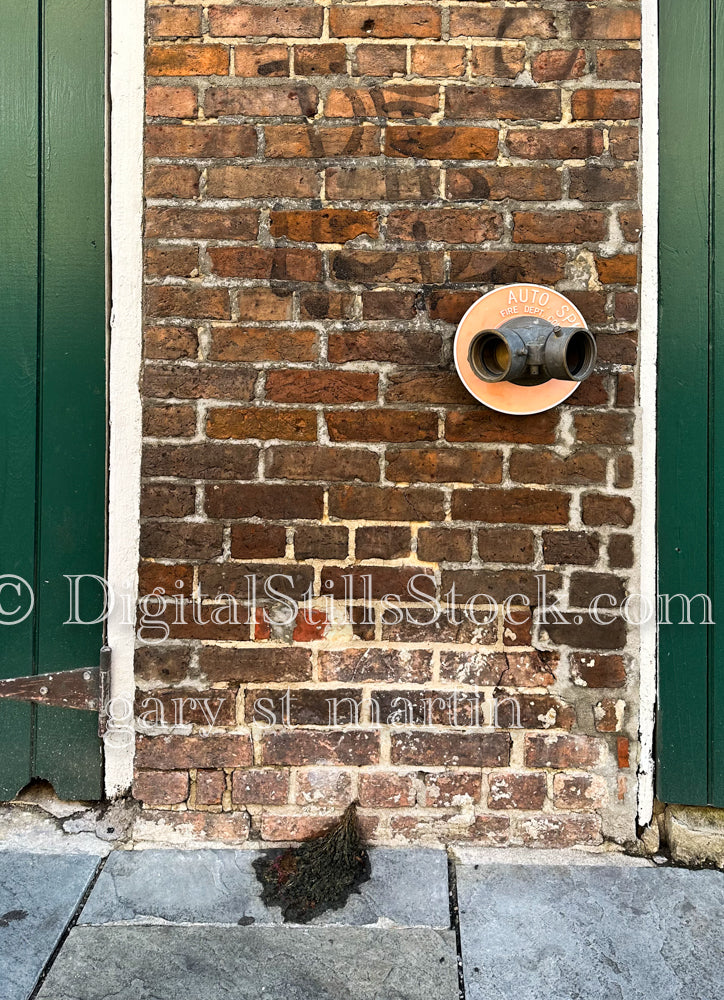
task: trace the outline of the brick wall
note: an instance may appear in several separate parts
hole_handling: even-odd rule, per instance
[[[536,603],[542,572],[549,592],[579,610],[601,591],[621,599],[636,585],[634,451],[638,293],[639,4],[633,0],[429,3],[161,4],[149,0],[147,53],[145,422],[141,589],[174,595],[166,641],[138,644],[139,717],[135,794],[154,816],[223,839],[287,840],[307,836],[356,795],[369,834],[379,842],[426,839],[551,846],[633,839],[637,764],[637,631],[619,620],[603,628],[581,611],[577,623],[541,628],[526,611],[478,625],[461,615],[427,626],[383,620],[380,599],[387,593],[409,600],[409,578],[465,601],[476,593]],[[465,308],[493,286],[523,280],[558,287],[583,311],[599,343],[597,371],[563,406],[533,417],[508,417],[485,409],[462,389],[451,359],[452,337]],[[316,613],[283,623],[283,607],[260,596],[255,623],[230,621],[222,603],[204,603],[199,617],[183,598],[247,595],[247,576],[291,575],[296,596],[313,588]],[[321,597],[361,593],[368,574],[375,613],[357,609],[354,623],[331,623]],[[359,718],[329,726],[329,698],[361,700]],[[491,705],[508,695],[518,700],[521,727],[509,702],[491,726]],[[413,716],[394,717],[395,697],[408,699]],[[182,702],[184,726],[164,733],[171,720]],[[454,691],[461,711],[449,714]]]

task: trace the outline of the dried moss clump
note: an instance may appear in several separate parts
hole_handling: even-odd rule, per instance
[[[370,878],[370,862],[360,834],[355,802],[348,806],[340,820],[327,832],[301,843],[299,847],[267,852],[253,862],[257,877],[263,888],[262,898],[266,905],[281,906],[284,922],[305,923],[329,909],[338,909],[344,906],[351,893]]]

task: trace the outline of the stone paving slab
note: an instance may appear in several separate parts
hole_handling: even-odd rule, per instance
[[[260,852],[225,850],[145,850],[112,854],[94,888],[79,919],[81,924],[170,922],[180,924],[282,924],[282,916],[279,907],[267,908],[260,898],[260,887],[251,864]],[[352,895],[343,910],[328,911],[311,922],[316,925],[374,925],[380,922],[395,926],[445,928],[450,926],[447,859],[445,851],[430,849],[393,849],[375,848],[370,851],[371,879]]]
[[[244,1000],[380,1000],[457,1000],[458,992],[454,932],[419,929],[340,927],[288,927],[128,926],[106,925],[76,927],[70,934],[38,996],[38,1000]]]
[[[26,1000],[30,995],[40,975],[79,904],[100,862],[97,856],[76,854],[59,856],[18,852],[4,853],[0,854],[0,996],[5,1000]]]
[[[670,868],[580,867],[530,867],[492,864],[475,866],[461,865],[456,868],[463,961],[467,1000],[652,1000],[720,1000],[724,991],[724,874],[716,871],[692,871]]]

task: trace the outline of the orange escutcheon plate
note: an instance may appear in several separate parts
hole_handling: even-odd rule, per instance
[[[533,414],[545,411],[563,402],[577,389],[580,383],[575,381],[551,380],[537,386],[521,386],[508,382],[489,383],[479,378],[473,370],[468,359],[471,340],[482,330],[495,329],[511,318],[527,316],[541,318],[563,327],[586,327],[586,322],[577,308],[561,293],[546,287],[528,283],[520,283],[497,288],[479,298],[466,312],[459,324],[454,343],[454,358],[457,371],[463,383],[472,395],[491,409],[508,414]]]

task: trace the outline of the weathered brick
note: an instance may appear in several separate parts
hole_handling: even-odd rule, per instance
[[[207,117],[239,116],[264,118],[280,116],[295,117],[310,117],[315,114],[318,104],[318,88],[309,85],[296,83],[292,85],[274,85],[266,87],[238,86],[212,87],[205,92],[204,109]]]
[[[595,527],[609,524],[618,527],[630,527],[633,521],[634,514],[633,505],[630,499],[625,496],[607,496],[600,494],[584,494],[581,504],[582,512],[582,519],[584,524]]]
[[[148,47],[146,55],[146,73],[151,76],[193,76],[228,75],[230,63],[229,49],[225,45],[209,44],[184,44],[180,45],[153,45]]]
[[[209,356],[210,360],[255,362],[264,361],[280,361],[297,362],[314,361],[317,355],[317,331],[310,329],[277,329],[225,327],[213,329],[213,339]]]
[[[187,800],[189,789],[189,776],[187,771],[140,770],[135,775],[133,785],[133,797],[151,806],[164,806],[178,804]]]
[[[221,157],[248,157],[256,155],[258,143],[255,129],[249,125],[224,125],[189,124],[185,125],[149,125],[146,130],[146,151],[149,156],[210,158]]]
[[[473,76],[482,77],[512,79],[522,72],[525,66],[526,48],[524,44],[487,44],[485,45],[473,45],[472,52],[471,67]]]
[[[523,483],[574,485],[604,484],[606,480],[607,464],[605,457],[593,451],[577,451],[563,457],[550,450],[538,449],[523,450],[519,449],[511,456],[510,465],[511,480]],[[587,437],[585,433],[578,438],[583,441],[590,441],[592,437]],[[577,414],[576,419],[580,416],[588,416],[588,414]],[[595,440],[600,442],[600,437]]]
[[[147,25],[149,36],[155,39],[166,39],[200,37],[202,33],[202,6],[189,6],[181,7],[164,5],[150,8],[147,15]]]
[[[256,475],[258,453],[255,447],[244,444],[232,445],[210,442],[190,444],[146,446],[143,454],[142,474],[148,476],[159,476],[198,479],[250,479]]]
[[[418,535],[417,553],[419,560],[435,562],[466,562],[470,560],[472,553],[472,540],[469,532],[463,529],[445,528],[421,528]]]
[[[637,40],[641,37],[641,13],[636,10],[626,10],[617,8],[605,9],[595,10],[590,9],[574,10],[571,14],[571,33],[573,38],[582,39],[606,39]]]
[[[200,671],[212,683],[226,683],[239,682],[243,683],[292,682],[312,679],[311,655],[308,649],[299,648],[269,647],[237,648],[214,645],[202,646],[199,653]]]
[[[354,239],[363,234],[375,238],[379,233],[377,213],[368,211],[358,211],[343,209],[327,209],[314,211],[303,210],[270,212],[270,234],[276,238],[285,238],[295,241],[341,244]]]
[[[358,683],[366,681],[424,683],[430,680],[432,675],[432,654],[427,650],[399,650],[368,646],[358,649],[322,650],[319,654],[320,680],[344,682],[354,681]]]
[[[587,62],[585,50],[581,49],[571,50],[547,50],[540,53],[532,59],[531,70],[533,79],[537,82],[548,82],[562,80],[578,79],[585,75],[587,70]]]
[[[478,4],[461,4],[450,11],[450,32],[452,36],[465,36],[497,38],[523,38],[529,36],[535,36],[541,38],[557,38],[554,15],[551,11],[537,10],[497,9],[483,8]]]
[[[207,180],[207,193],[210,198],[265,198],[269,197],[308,198],[316,197],[320,191],[321,183],[318,175],[314,170],[304,167],[292,167],[282,166],[272,163],[260,165],[241,166],[237,165],[211,166],[208,171]],[[262,248],[253,248],[283,259],[283,251],[262,251]],[[294,274],[276,273],[268,277],[285,278],[296,278]],[[217,255],[222,251],[218,248]]]
[[[561,178],[558,171],[550,168],[513,167],[449,168],[446,172],[446,192],[448,199],[458,199],[464,201],[497,201],[512,197],[521,201],[555,201],[561,197]]]
[[[565,257],[560,253],[551,252],[539,253],[527,251],[481,251],[455,250],[450,252],[450,273],[451,281],[460,283],[479,282],[494,284],[506,284],[520,282],[530,282],[548,285],[553,285],[564,276]]]
[[[416,801],[416,790],[413,776],[405,772],[389,771],[362,771],[359,778],[359,797],[360,805],[364,808],[379,808],[394,809],[414,806]]]
[[[234,75],[238,77],[285,77],[289,75],[290,49],[284,45],[272,45],[268,44],[254,45],[238,45],[234,47]]]
[[[569,494],[554,490],[534,490],[517,488],[501,489],[453,490],[452,515],[454,520],[480,520],[495,523],[543,524],[563,524],[567,523],[570,501]]]
[[[633,567],[635,558],[632,536],[612,534],[609,539],[608,550],[609,564],[614,568],[622,568],[624,569]]]
[[[576,811],[600,809],[606,805],[608,796],[606,783],[604,778],[598,775],[582,774],[578,775],[570,774],[555,774],[553,781],[553,803],[556,808],[568,809]]]
[[[267,398],[276,402],[288,402],[307,403],[313,402],[339,404],[353,402],[374,401],[377,397],[378,376],[374,374],[339,371],[300,370],[272,371],[267,378],[266,387]]]
[[[166,85],[152,85],[147,88],[146,95],[146,113],[150,116],[184,119],[196,117],[198,109],[198,91],[192,87],[177,87]]]
[[[449,767],[498,767],[508,765],[510,756],[510,737],[504,733],[476,733],[397,731],[391,735],[391,761],[396,764],[432,764],[444,760]]]
[[[639,82],[641,78],[641,51],[634,49],[621,49],[609,50],[599,49],[596,54],[597,62],[597,76],[603,80],[623,80],[631,82]]]
[[[383,5],[371,7],[358,4],[335,4],[330,9],[330,34],[337,37],[413,38],[439,38],[441,29],[441,12],[433,6],[419,5]]]
[[[492,160],[497,157],[498,147],[498,129],[471,126],[405,125],[391,125],[386,132],[384,153],[389,156],[426,158],[433,160],[461,159],[466,160]]]
[[[601,844],[601,817],[587,814],[545,814],[521,820],[518,826],[518,832],[526,847],[549,848],[565,848],[580,844],[587,845]]]
[[[534,537],[532,532],[524,529],[488,528],[480,529],[478,536],[478,549],[481,559],[486,561],[528,565],[532,563],[534,556]]]
[[[420,242],[431,240],[452,244],[461,243],[476,243],[499,238],[502,232],[503,221],[502,216],[496,213],[477,210],[441,209],[400,210],[390,213],[387,220],[387,233],[390,238]]]
[[[636,90],[618,90],[612,89],[588,90],[582,89],[574,92],[572,99],[572,116],[574,120],[606,120],[637,119],[640,114],[640,93]]]
[[[264,805],[274,805],[287,803],[289,794],[289,777],[288,772],[273,768],[249,768],[241,770],[234,770],[232,778],[232,802],[237,805],[257,804]]]
[[[286,550],[286,529],[281,525],[267,525],[248,524],[233,526],[231,536],[231,554],[233,559],[266,558],[283,558]]]
[[[232,6],[213,6],[209,8],[209,27],[211,36],[236,37],[262,36],[269,37],[320,37],[322,32],[323,16],[323,9],[316,5],[306,5],[279,7],[241,4]]]
[[[346,73],[347,55],[345,44],[335,43],[330,44],[294,45],[294,58],[295,74],[299,76],[325,76],[340,73]]]
[[[316,416],[313,410],[282,410],[263,407],[215,407],[208,411],[206,431],[208,437],[218,439],[234,439],[243,440],[249,438],[313,441],[317,437]]]
[[[322,515],[323,501],[323,490],[316,486],[294,485],[279,485],[259,483],[240,484],[228,483],[207,486],[205,506],[208,516],[219,518],[244,518],[259,517],[274,520],[320,519]]]
[[[547,794],[547,782],[545,773],[527,773],[502,772],[490,774],[487,804],[489,808],[498,809],[514,809],[539,810],[543,808]]]
[[[273,447],[265,452],[265,475],[268,480],[278,479],[375,482],[379,480],[380,474],[378,456],[369,450],[313,446]]]
[[[599,552],[599,539],[596,534],[579,531],[551,531],[543,533],[543,547],[544,561],[549,564],[559,564],[592,565],[597,561]]]
[[[135,764],[139,769],[152,768],[157,770],[170,771],[192,767],[213,768],[248,766],[252,761],[250,736],[246,733],[238,733],[190,736],[137,736]]]
[[[625,685],[627,677],[625,663],[622,656],[614,654],[590,653],[571,654],[569,661],[570,672],[575,681],[594,688],[619,688]]]
[[[399,527],[385,526],[383,527],[363,527],[357,529],[355,539],[355,555],[357,559],[385,559],[389,560],[409,556],[411,545],[411,533],[409,527]]]
[[[196,413],[192,406],[174,405],[145,405],[143,412],[143,432],[146,437],[193,437],[196,432]]]
[[[193,239],[228,239],[251,240],[256,237],[258,230],[258,212],[254,210],[234,208],[222,210],[201,207],[177,209],[178,208],[159,207],[146,209],[146,236],[150,238],[176,239],[180,238]]]
[[[604,240],[607,230],[607,216],[602,212],[577,210],[568,212],[513,212],[513,240],[517,243],[537,243],[548,244],[573,243],[577,244]]]
[[[348,87],[341,89],[337,88],[330,90],[326,98],[324,108],[326,116],[332,118],[375,118],[402,119],[429,118],[439,111],[439,94],[438,87],[434,85],[391,84],[368,88],[364,87]],[[360,12],[364,13],[370,8],[363,8]]]
[[[554,90],[530,88],[488,87],[451,85],[446,88],[445,108],[447,117],[454,119],[481,119],[492,120],[496,119],[513,120],[533,118],[542,121],[558,121],[561,115],[561,104],[560,93]]]
[[[370,124],[362,124],[350,126],[330,126],[287,124],[264,126],[265,155],[270,158],[316,158],[342,156],[374,156],[380,153],[380,131],[378,127]]]
[[[506,140],[508,148],[513,155],[530,160],[553,159],[583,159],[593,156],[599,156],[603,151],[603,130],[594,128],[568,127],[564,128],[544,129],[537,128],[513,129],[509,131]]]
[[[411,75],[427,78],[450,78],[464,75],[466,48],[446,42],[439,44],[413,45],[411,49]]]
[[[600,739],[581,735],[562,734],[539,735],[527,734],[525,740],[525,766],[561,769],[595,767],[605,759],[605,745]]]
[[[296,527],[294,537],[294,548],[296,559],[345,559],[348,552],[349,545],[347,528],[326,525],[322,526],[308,526],[304,525]]]
[[[440,172],[438,168],[420,167],[410,170],[391,170],[374,167],[333,167],[326,170],[326,188],[327,196],[330,200],[391,201],[427,201],[438,196],[440,183]],[[385,270],[384,266],[380,271],[380,276],[384,276]],[[388,267],[392,267],[392,261],[389,257]]]
[[[264,764],[283,765],[304,765],[314,760],[315,764],[364,765],[379,763],[379,732],[361,729],[348,729],[343,732],[333,731],[297,729],[293,732],[288,730],[265,732],[261,738],[261,751]]]
[[[619,254],[613,257],[596,257],[596,267],[599,278],[603,284],[613,284],[636,285],[638,272],[638,257],[633,254]]]
[[[354,54],[356,65],[357,75],[364,76],[392,77],[396,75],[406,75],[407,57],[407,47],[403,45],[360,44],[356,48]]]

